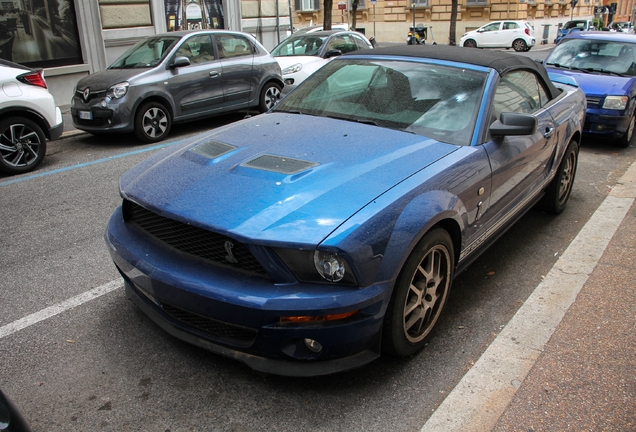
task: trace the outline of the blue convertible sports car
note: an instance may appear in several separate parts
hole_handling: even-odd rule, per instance
[[[564,210],[574,181],[585,108],[585,96],[579,88],[550,82],[543,66],[525,57],[444,46],[402,46],[344,55],[333,60],[292,91],[270,112],[201,134],[157,153],[122,176],[119,187],[124,203],[112,214],[105,236],[109,251],[124,280],[128,296],[163,329],[181,339],[269,373],[300,376],[328,374],[361,366],[377,358],[381,352],[407,357],[421,350],[431,335],[448,298],[453,278],[537,202],[554,214]]]
[[[636,38],[633,34],[604,32],[575,32],[568,35],[550,54],[544,62],[552,78],[557,79],[557,75],[572,77],[587,96],[587,113],[583,130],[584,134],[600,138],[613,139],[619,147],[628,147],[636,125]]]

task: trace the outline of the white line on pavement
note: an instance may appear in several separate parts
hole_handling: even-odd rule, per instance
[[[0,327],[0,339],[1,339],[13,333],[21,330],[39,322],[52,317],[110,292],[123,286],[123,280],[115,280],[66,300],[8,324]]]
[[[466,432],[491,431],[511,401],[517,389],[530,371],[543,349],[597,264],[614,234],[634,202],[636,195],[636,163],[632,165],[569,246],[545,278],[502,331],[422,427],[421,432]]]

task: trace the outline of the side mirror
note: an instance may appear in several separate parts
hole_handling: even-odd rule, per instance
[[[480,29],[475,30],[479,33],[481,33],[485,32],[485,30],[480,28]]]
[[[174,62],[169,66],[174,68],[178,67],[188,66],[191,64],[189,58],[184,56],[180,56],[175,58]]]
[[[506,112],[500,114],[500,119],[495,121],[489,128],[491,136],[508,136],[531,135],[537,131],[537,120],[533,115]]]
[[[326,53],[325,58],[328,58],[342,55],[342,53],[341,51],[336,49],[331,49],[333,50],[330,50]]]

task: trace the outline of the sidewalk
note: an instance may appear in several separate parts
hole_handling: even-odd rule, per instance
[[[636,251],[636,162],[628,170],[527,301],[424,425],[422,432],[459,432],[622,431],[636,431],[636,272],[634,262]]]

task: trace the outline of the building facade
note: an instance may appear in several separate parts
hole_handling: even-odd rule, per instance
[[[33,67],[42,67],[57,104],[63,107],[69,105],[77,81],[87,75],[104,69],[129,48],[144,37],[159,33],[184,29],[223,28],[248,32],[255,35],[270,50],[290,32],[290,16],[295,29],[323,22],[323,0],[0,0],[0,57]],[[580,0],[572,10],[570,0],[458,0],[456,35],[457,41],[465,31],[474,29],[490,21],[502,19],[527,20],[534,26],[538,44],[547,28],[549,43],[556,37],[557,25],[573,18],[593,18],[608,19],[608,11],[612,11],[614,21],[632,21],[635,0],[621,0],[613,4],[604,4],[602,0]],[[357,0],[356,28],[380,42],[404,42],[410,25],[422,23],[429,28],[428,42],[448,43],[452,0]],[[333,0],[332,23],[353,23],[351,0]]]

